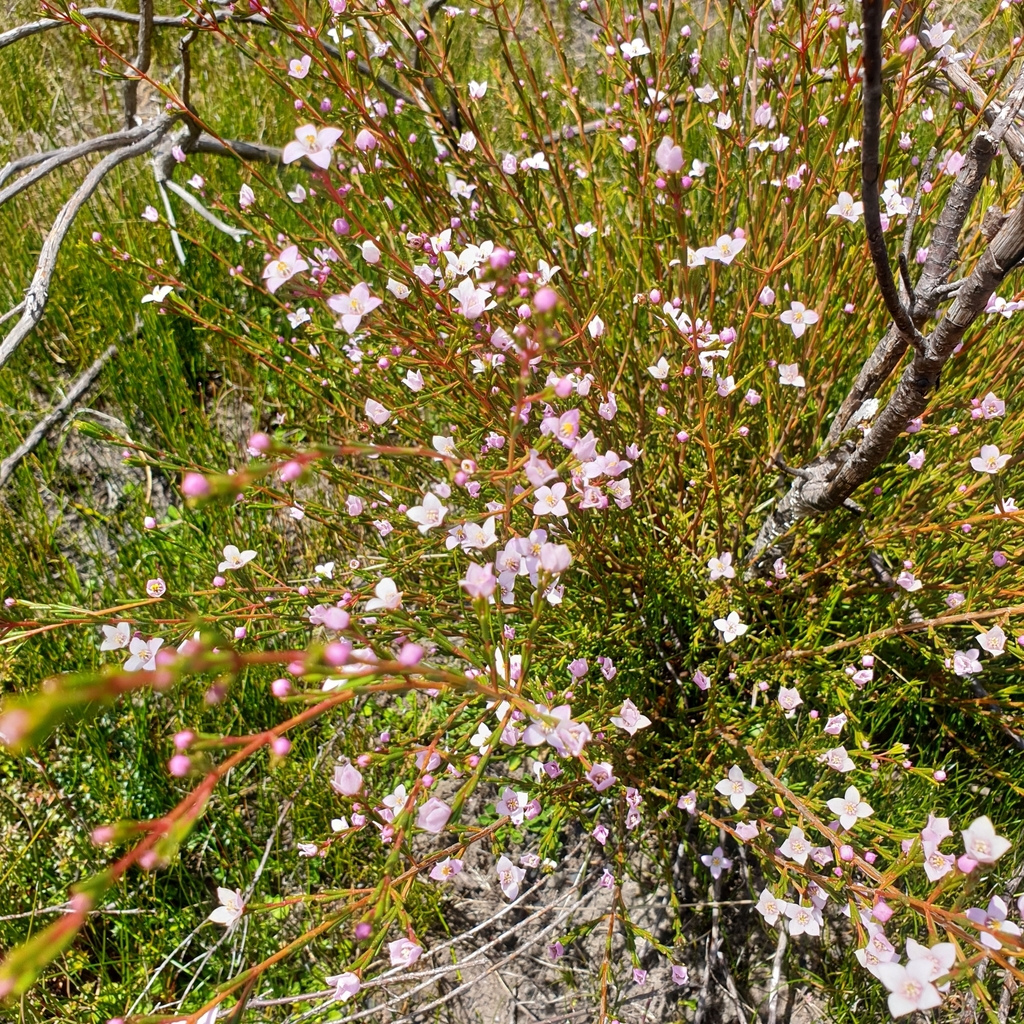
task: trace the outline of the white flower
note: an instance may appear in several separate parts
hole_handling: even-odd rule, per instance
[[[472,99],[479,99],[484,96],[488,87],[488,83],[486,81],[481,83],[471,80],[468,84],[469,94]]]
[[[410,295],[410,288],[405,284],[390,277],[385,288],[401,301],[405,299]]]
[[[291,327],[295,329],[306,323],[311,321],[311,317],[305,307],[300,307],[293,312],[288,313],[287,318]]]
[[[314,571],[317,576],[329,579],[333,579],[333,575],[335,566],[335,561],[329,561],[325,563],[316,565]]]
[[[219,563],[218,568],[220,572],[239,569],[255,558],[257,553],[253,550],[240,551],[235,545],[226,545],[223,550],[223,556],[224,560]]]
[[[707,566],[711,580],[715,581],[721,578],[725,578],[730,579],[735,578],[736,571],[732,564],[733,556],[731,552],[723,552],[718,555],[713,557],[708,561]]]
[[[726,618],[719,618],[714,621],[715,627],[721,631],[725,642],[729,643],[746,633],[749,627],[740,621],[739,615],[736,611],[731,611]]]
[[[380,610],[393,611],[398,610],[402,605],[402,592],[398,591],[393,578],[383,577],[375,587],[375,597],[367,601],[366,611]]]
[[[467,131],[461,135],[458,141],[458,148],[465,152],[471,152],[476,148],[478,140],[474,133]]]
[[[716,784],[716,791],[722,795],[727,797],[734,808],[738,810],[744,807],[747,797],[751,795],[757,790],[757,786],[750,781],[745,779],[742,769],[737,765],[733,765],[728,773],[728,777],[721,780]]]
[[[105,625],[101,627],[105,637],[100,647],[100,651],[109,651],[121,649],[129,645],[132,638],[132,628],[128,622],[121,622],[114,626]]]
[[[403,380],[403,384],[412,391],[417,393],[423,390],[425,384],[422,372],[418,370],[408,370]]]
[[[729,265],[735,257],[746,245],[746,237],[735,238],[727,234],[719,236],[714,245],[701,248],[698,252],[707,260],[719,261],[724,265]]]
[[[217,887],[217,893],[218,899],[221,905],[211,912],[207,920],[230,928],[242,917],[245,908],[240,890],[232,890],[222,887]]]
[[[836,203],[827,211],[827,215],[838,216],[855,223],[863,214],[863,202],[855,201],[849,192],[841,191]]]
[[[713,103],[717,96],[717,92],[712,85],[708,84],[699,87],[695,89],[694,94],[699,101],[704,104],[708,104]]]
[[[141,298],[141,303],[162,303],[173,290],[173,287],[168,285],[161,285],[154,288],[152,292],[148,293]]]
[[[731,114],[725,111],[720,111],[717,115],[714,124],[715,127],[723,131],[731,128],[733,121]]]
[[[575,234],[582,238],[587,239],[596,233],[597,228],[589,221],[575,225],[574,230]]]
[[[132,637],[129,647],[130,657],[123,666],[125,672],[133,672],[141,669],[147,671],[156,671],[156,656],[159,649],[164,642],[162,638],[155,638],[145,641],[137,637]]]
[[[288,68],[288,75],[300,80],[307,76],[311,62],[311,56],[307,54],[300,59],[294,58],[289,61]]]
[[[1000,454],[999,448],[994,445],[983,445],[980,449],[979,456],[971,458],[971,466],[979,473],[996,474],[1006,466],[1010,459],[1009,455]]]
[[[853,770],[855,766],[854,761],[849,756],[845,747],[841,746],[831,749],[818,759],[833,769],[843,773]]]
[[[500,887],[507,898],[514,901],[519,893],[520,884],[526,876],[526,871],[514,865],[508,857],[503,856],[498,859],[496,867]]]
[[[918,579],[908,570],[903,570],[895,580],[896,584],[911,593],[921,589],[923,586],[922,580]]]
[[[587,326],[588,331],[591,337],[595,339],[603,335],[605,328],[604,321],[598,316],[596,314]]]
[[[620,44],[620,50],[626,60],[631,60],[638,57],[650,54],[652,52],[642,37],[638,37],[630,42]]]
[[[612,716],[610,720],[613,725],[622,729],[632,736],[639,730],[647,727],[652,724],[650,719],[641,713],[631,700],[626,699],[623,704],[618,716]]]
[[[788,901],[776,897],[765,887],[760,894],[755,909],[764,919],[769,926],[773,926],[785,911]]]
[[[840,823],[844,829],[849,830],[861,819],[873,815],[873,809],[865,802],[860,799],[860,794],[856,787],[851,786],[846,790],[844,798],[833,798],[827,801],[827,805],[831,811],[839,817]]]
[[[796,903],[788,903],[784,912],[789,921],[789,932],[792,937],[805,933],[814,936],[821,935],[822,913],[817,907],[804,905]]]
[[[779,849],[783,855],[801,865],[805,865],[811,850],[811,846],[802,829],[797,826],[793,826],[788,837]]]
[[[668,376],[670,371],[670,367],[666,358],[662,356],[655,365],[647,367],[649,373],[655,380],[665,380]]]
[[[1008,839],[996,835],[994,827],[990,819],[986,816],[981,816],[973,821],[967,829],[962,831],[966,855],[981,864],[992,864],[1008,850],[1012,844]]]
[[[798,388],[804,388],[806,385],[805,379],[799,372],[799,366],[796,362],[792,364],[779,364],[778,368],[779,372],[779,384],[787,386],[794,386]]]
[[[330,167],[333,147],[342,134],[342,129],[324,128],[319,129],[308,123],[295,130],[295,140],[287,143],[282,152],[281,161],[287,165],[304,157],[321,170]]]
[[[955,651],[952,661],[954,673],[959,676],[965,676],[979,673],[983,670],[980,661],[978,658],[979,651],[976,647],[965,651]]]
[[[422,504],[408,509],[407,517],[417,524],[420,533],[425,534],[432,528],[441,525],[448,509],[433,492],[428,492],[424,497]]]

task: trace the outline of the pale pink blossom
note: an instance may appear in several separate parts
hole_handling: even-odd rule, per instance
[[[929,979],[931,975],[931,966],[924,960],[913,960],[904,965],[892,962],[880,964],[876,967],[874,973],[889,991],[888,1003],[890,1011],[894,1018],[904,1016],[919,1010],[928,1010],[941,1005],[942,999],[941,994]]]
[[[318,168],[325,169],[330,166],[333,147],[341,136],[342,130],[334,128],[317,128],[309,123],[295,130],[295,140],[286,144],[283,150],[281,159],[284,164],[289,164],[305,157]]]
[[[308,54],[300,58],[294,58],[289,61],[288,66],[288,75],[297,79],[304,79],[308,74],[312,58]]]
[[[975,638],[978,642],[980,647],[993,656],[1001,656],[1004,652],[1007,638],[1005,633],[999,625],[996,625],[990,629],[977,634]]]
[[[734,808],[738,810],[743,808],[748,797],[757,791],[757,786],[745,778],[743,771],[738,765],[733,765],[729,771],[727,777],[719,781],[715,787],[716,791],[727,798]]]
[[[221,905],[211,912],[207,920],[221,925],[227,928],[234,926],[243,915],[245,907],[240,890],[232,890],[222,887],[217,887],[217,896]]]
[[[390,942],[388,947],[391,964],[397,967],[409,967],[418,960],[423,951],[419,945],[407,938],[402,938]]]
[[[799,373],[799,366],[796,362],[792,364],[779,364],[778,368],[780,385],[802,388],[806,386],[805,378]]]
[[[854,224],[863,214],[863,203],[859,201],[854,201],[853,197],[849,192],[841,191],[838,196],[836,204],[828,209],[827,216],[839,216]]]
[[[807,839],[802,829],[797,826],[793,826],[787,838],[779,849],[783,855],[801,865],[805,865],[811,850],[811,844]]]
[[[1004,468],[1010,460],[1010,455],[1001,454],[998,447],[994,445],[983,445],[980,450],[979,455],[970,460],[971,467],[980,473],[996,474]]]
[[[819,320],[819,315],[812,309],[808,309],[802,302],[792,300],[790,309],[783,312],[779,318],[781,322],[790,326],[795,337],[801,337],[805,331],[806,326],[816,324]]]
[[[308,262],[298,256],[298,249],[297,245],[291,245],[282,250],[278,257],[267,262],[261,278],[266,282],[267,289],[272,294],[295,275],[309,268]]]
[[[350,334],[355,333],[359,328],[362,318],[382,304],[382,299],[371,295],[368,286],[364,283],[360,282],[353,287],[349,293],[342,293],[330,296],[327,300],[328,307],[333,311],[341,315],[341,323],[343,330]]]
[[[526,871],[518,867],[506,856],[501,856],[498,861],[496,867],[500,887],[505,896],[511,900],[515,900],[519,894],[520,885],[526,875]]]
[[[1008,839],[998,836],[990,819],[986,816],[981,816],[974,820],[962,833],[966,855],[981,864],[991,864],[1009,850],[1012,844]]]
[[[652,724],[650,719],[641,713],[631,700],[626,699],[623,704],[618,716],[612,716],[610,720],[612,724],[622,729],[632,736],[639,730],[647,727]]]
[[[682,169],[684,161],[682,149],[670,137],[666,136],[661,139],[655,154],[655,161],[659,169],[664,173],[677,173]]]
[[[356,974],[349,972],[325,977],[325,983],[334,988],[333,999],[339,1002],[344,1002],[359,992],[361,988],[361,982]]]
[[[841,826],[848,831],[860,820],[872,816],[873,810],[869,804],[861,800],[858,788],[851,786],[846,789],[844,797],[838,797],[827,800],[827,805],[834,815],[838,816]]]
[[[732,866],[732,860],[726,857],[721,846],[717,846],[710,854],[701,855],[700,860],[709,870],[713,878],[717,880],[724,871],[728,871]]]

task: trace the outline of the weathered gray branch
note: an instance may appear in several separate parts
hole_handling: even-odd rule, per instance
[[[49,293],[49,289],[60,248],[78,213],[110,171],[121,164],[151,150],[162,138],[173,122],[171,117],[163,117],[150,127],[149,133],[133,143],[109,154],[96,164],[59,212],[42,246],[36,270],[25,296],[23,312],[17,323],[0,344],[0,370],[6,364],[23,340],[41,320]]]
[[[60,422],[91,387],[108,361],[117,351],[116,346],[110,345],[74,383],[59,404],[41,419],[32,429],[21,444],[6,458],[0,462],[0,490],[4,487],[12,474],[22,460],[32,453],[53,427]]]
[[[240,242],[245,235],[250,233],[245,230],[236,228],[224,222],[215,215],[194,196],[171,179],[167,179],[162,183],[166,188],[171,190],[198,214],[216,228],[230,237],[236,242]]]
[[[12,175],[30,167],[36,168],[0,192],[0,205],[30,186],[56,169],[91,153],[111,150],[130,143],[148,134],[150,129],[145,126],[137,126],[129,130],[107,134],[54,150],[28,155],[9,162],[0,172],[0,187]]]

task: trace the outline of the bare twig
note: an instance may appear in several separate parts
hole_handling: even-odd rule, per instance
[[[780,992],[785,983],[782,979],[782,970],[787,942],[787,934],[785,928],[779,925],[776,949],[773,960],[769,989],[768,1001],[767,1024],[776,1024],[778,1007],[778,1001]]]
[[[91,387],[105,365],[116,352],[116,346],[110,345],[75,382],[60,403],[35,425],[22,443],[6,458],[0,462],[0,489],[2,489],[20,462],[35,449],[53,427],[62,420],[75,404]]]
[[[0,205],[54,170],[88,154],[114,149],[132,142],[146,135],[150,129],[140,126],[132,129],[99,136],[74,145],[67,146],[54,150],[31,154],[11,161],[0,170],[0,186],[14,174],[31,167],[37,168],[0,192]]]
[[[173,192],[202,217],[219,230],[230,237],[236,242],[240,242],[245,235],[250,233],[245,230],[236,228],[222,221],[206,207],[194,196],[171,179],[167,179],[162,184]]]
[[[59,212],[43,244],[34,276],[25,296],[23,312],[17,323],[0,344],[0,369],[6,364],[24,339],[42,318],[60,248],[78,213],[96,190],[107,174],[120,164],[146,153],[158,143],[172,123],[172,119],[165,117],[155,123],[148,134],[129,145],[110,153],[93,168]]]
[[[133,128],[139,121],[137,116],[139,79],[149,71],[152,55],[152,40],[154,13],[154,0],[138,0],[139,4],[138,34],[137,52],[133,62],[133,70],[131,76],[125,81],[123,90],[126,128]]]
[[[918,349],[923,343],[916,327],[901,301],[892,270],[882,230],[878,188],[882,87],[882,0],[863,0],[862,7],[864,19],[863,34],[864,61],[863,100],[863,122],[861,158],[864,219],[869,249],[874,263],[877,281],[889,314],[901,335]]]

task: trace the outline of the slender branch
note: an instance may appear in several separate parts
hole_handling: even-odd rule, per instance
[[[863,0],[862,6],[864,21],[863,33],[864,65],[863,94],[863,122],[861,156],[862,180],[862,197],[867,240],[875,269],[878,285],[890,316],[900,333],[916,348],[921,346],[920,336],[908,312],[902,304],[894,277],[882,231],[878,189],[882,88],[882,0]]]
[[[195,142],[193,152],[224,156],[229,156],[248,161],[278,165],[282,163],[282,150],[276,147],[239,140],[220,140],[204,132]],[[315,166],[304,161],[302,165],[310,167]]]
[[[956,90],[966,97],[971,107],[983,117],[987,124],[992,125],[1000,114],[1002,107],[999,103],[989,101],[988,94],[984,88],[972,79],[961,62],[946,63],[942,68],[942,73]],[[1024,133],[1011,123],[1006,129],[1004,140],[1008,153],[1017,165],[1024,170]]]
[[[245,235],[250,233],[245,230],[236,228],[224,222],[217,217],[194,196],[171,179],[168,179],[161,184],[171,190],[198,214],[219,230],[230,237],[236,242],[240,242]]]
[[[0,170],[0,187],[10,176],[30,167],[37,168],[0,191],[0,205],[53,171],[83,156],[116,148],[134,141],[146,135],[150,129],[142,125],[132,129],[98,136],[80,143],[29,155],[11,161]]]
[[[137,111],[138,105],[138,91],[141,78],[149,71],[152,55],[152,40],[154,12],[154,0],[138,0],[139,8],[137,52],[133,62],[134,73],[125,81],[123,90],[125,111],[125,126],[130,129],[138,123]]]
[[[33,279],[26,293],[22,316],[0,344],[0,370],[6,364],[24,339],[42,319],[59,251],[79,212],[96,190],[107,174],[122,163],[144,154],[157,145],[172,123],[172,118],[161,118],[151,129],[149,133],[137,141],[109,154],[92,169],[59,212],[43,244]]]
[[[110,345],[75,382],[60,403],[40,420],[32,429],[21,444],[6,458],[0,462],[0,490],[4,487],[18,465],[27,456],[32,453],[53,427],[60,422],[85,393],[90,389],[105,365],[117,351],[116,346]]]

